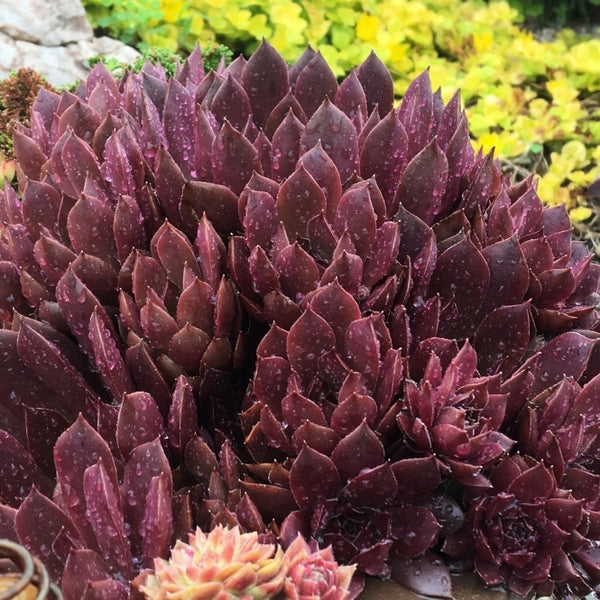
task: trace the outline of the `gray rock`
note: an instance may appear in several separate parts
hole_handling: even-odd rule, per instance
[[[136,50],[108,37],[95,38],[80,0],[0,0],[0,78],[4,78],[13,70],[23,67],[32,67],[43,75],[55,86],[71,84],[78,79],[83,79],[89,70],[87,60],[97,54],[111,56],[127,63],[134,61],[139,54]]]
[[[50,2],[46,0],[0,0],[0,30],[13,38],[45,46],[57,46],[93,38],[93,32],[86,18],[85,10],[79,0],[54,0]]]

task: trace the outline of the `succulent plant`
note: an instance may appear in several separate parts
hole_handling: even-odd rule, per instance
[[[446,541],[446,551],[457,557],[468,547],[474,556],[476,570],[486,584],[492,586],[503,582],[513,592],[520,596],[527,596],[533,589],[539,596],[582,597],[591,592],[586,571],[595,561],[595,551],[587,537],[590,528],[583,503],[558,487],[552,470],[534,459],[516,455],[505,459],[492,469],[491,478],[493,486],[484,494],[473,499],[468,508],[464,526],[455,539],[451,537]]]
[[[274,597],[282,588],[286,570],[282,548],[258,542],[258,533],[241,533],[237,527],[229,528],[218,526],[206,535],[200,529],[189,535],[189,544],[178,540],[172,550],[169,560],[156,559],[154,573],[150,574],[140,589],[149,599],[158,600],[179,597],[186,597],[211,600],[215,598],[230,599],[264,600]]]
[[[551,589],[564,598],[600,584],[598,508],[598,378],[600,373],[598,296],[599,268],[584,243],[574,241],[566,209],[544,207],[531,178],[511,185],[491,155],[474,152],[458,93],[446,105],[423,72],[395,108],[391,75],[373,53],[339,84],[322,56],[309,48],[291,68],[265,41],[254,54],[205,74],[198,49],[170,77],[151,63],[116,80],[100,62],[74,93],[41,90],[32,108],[29,126],[14,131],[19,190],[6,185],[0,195],[0,390],[0,453],[10,459],[0,466],[0,531],[40,555],[69,598],[133,597],[154,558],[166,559],[170,547],[195,527],[239,526],[241,532],[258,532],[261,542],[299,548],[298,534],[322,549],[313,565],[336,561],[358,565],[349,594],[357,595],[363,574],[393,577],[421,594],[451,597],[450,571],[440,557],[458,558],[467,569],[480,545],[475,568],[486,583],[505,583],[516,592]],[[485,540],[530,512],[537,520],[528,548],[560,529],[529,580],[501,542]],[[544,494],[527,503],[540,476]],[[513,474],[526,490],[516,490],[502,473]],[[345,590],[348,569],[337,573]],[[95,485],[104,490],[99,500],[90,492]]]
[[[324,600],[346,600],[349,596],[349,591],[355,566],[338,566],[330,547],[312,552],[302,536],[298,535],[296,539],[290,544],[285,553],[284,559],[286,567],[286,575],[284,581],[283,594],[286,599],[293,600],[310,600],[316,598],[320,598]]]

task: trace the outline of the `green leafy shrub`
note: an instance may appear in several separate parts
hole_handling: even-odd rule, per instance
[[[576,20],[587,20],[593,17],[597,18],[600,17],[600,0],[509,0],[509,4],[518,10],[521,14],[539,24],[550,24],[554,23],[562,24]]]

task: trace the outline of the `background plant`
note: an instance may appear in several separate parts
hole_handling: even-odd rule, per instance
[[[541,42],[520,26],[523,16],[505,2],[441,0],[397,0],[383,3],[370,0],[354,0],[315,2],[308,0],[257,0],[251,4],[208,0],[162,0],[160,7],[137,5],[138,36],[140,44],[154,44],[189,52],[197,41],[215,40],[247,55],[255,49],[263,37],[267,38],[289,62],[309,43],[320,50],[338,78],[347,73],[374,49],[392,71],[397,96],[401,96],[412,79],[429,66],[434,86],[441,85],[446,97],[456,88],[462,89],[474,138],[486,151],[494,147],[497,155],[507,160],[505,167],[515,172],[515,162],[530,169],[538,167],[544,200],[551,204],[565,202],[578,222],[591,216],[591,210],[585,207],[587,186],[600,176],[595,149],[600,142],[600,114],[598,100],[600,77],[595,58],[600,50],[600,40],[581,37],[566,28],[553,40]],[[88,0],[87,5],[92,22],[97,25],[117,16],[96,0]],[[574,158],[572,145],[563,150],[569,141],[578,141]],[[119,24],[112,23],[113,34],[119,35]]]

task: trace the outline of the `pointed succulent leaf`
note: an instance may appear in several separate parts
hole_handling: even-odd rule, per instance
[[[160,558],[164,559],[168,557],[174,531],[170,483],[166,474],[162,473],[153,477],[148,488],[146,503],[142,525],[143,530],[142,566],[146,568],[152,568],[155,559]]]
[[[3,221],[12,224],[25,224],[24,217],[22,213],[22,205],[15,189],[11,186],[4,186],[4,190],[0,191],[0,215]]]
[[[251,113],[250,99],[242,86],[232,75],[228,73],[223,83],[219,88],[214,96],[210,105],[210,109],[220,125],[227,119],[237,130],[241,131],[244,127]]]
[[[29,180],[26,185],[23,194],[21,208],[23,218],[23,222],[26,226],[32,239],[39,239],[41,232],[41,228],[45,227],[54,234],[59,235],[58,218],[61,200],[60,196],[54,187],[46,183],[39,181]]]
[[[140,311],[140,321],[142,329],[151,346],[164,352],[168,351],[170,341],[173,336],[178,332],[179,328],[174,318],[160,305],[152,299],[148,299],[146,303]]]
[[[133,391],[133,383],[124,362],[116,341],[110,329],[106,325],[96,309],[90,317],[89,334],[95,359],[95,363],[104,384],[110,391],[116,401],[120,401],[123,395]]]
[[[19,507],[15,517],[15,526],[20,542],[38,557],[44,564],[54,581],[60,581],[69,549],[68,547],[64,555],[56,552],[54,542],[63,531],[73,543],[78,543],[80,539],[77,529],[69,517],[54,503],[34,487]]]
[[[395,556],[408,558],[419,557],[436,543],[440,530],[440,525],[431,511],[427,508],[420,506],[406,506],[392,509],[393,519],[393,536],[395,540],[393,550]]]
[[[373,390],[377,381],[379,375],[381,346],[379,337],[375,327],[375,322],[379,317],[371,315],[356,320],[349,324],[345,332],[344,347],[344,357],[351,368],[361,373],[365,379],[368,389]]]
[[[84,481],[84,474],[88,467],[97,463],[101,458],[106,477],[116,491],[117,487],[117,476],[116,467],[109,447],[104,439],[89,424],[83,417],[79,416],[73,425],[59,437],[54,447],[54,460],[56,468],[57,479],[62,499],[71,518],[81,533],[85,541],[93,548],[95,547],[93,532],[86,513],[86,497]]]
[[[275,199],[268,192],[249,189],[248,191],[246,208],[243,220],[243,225],[248,246],[253,250],[256,245],[269,250],[273,238],[277,231],[279,223],[279,217],[277,205]]]
[[[100,401],[99,397],[84,378],[82,374],[69,360],[57,345],[26,323],[22,323],[16,338],[17,350],[24,364],[53,390],[61,400],[60,411],[64,416],[73,419],[80,412],[92,419],[96,418],[97,405]],[[62,374],[57,379],[57,373]]]
[[[271,356],[267,357],[259,357],[257,360],[253,382],[253,391],[258,401],[270,407],[273,413],[280,419],[281,414],[281,405],[282,401],[286,395],[288,381],[290,373],[290,367],[287,360],[279,356]]]
[[[306,421],[296,429],[292,437],[293,448],[298,454],[305,445],[327,456],[329,456],[341,438],[330,428],[314,423],[310,421]]]
[[[285,329],[290,329],[294,322],[298,319],[302,312],[297,303],[278,290],[274,290],[266,295],[263,299],[263,312],[268,322],[274,322],[279,326]]]
[[[441,480],[441,476],[439,466],[437,460],[433,455],[428,457],[403,459],[396,462],[392,463],[391,467],[398,482],[398,491],[399,497],[408,500],[413,500],[431,493],[439,484]]]
[[[367,424],[366,420],[362,420],[358,426],[342,438],[332,453],[331,458],[335,464],[342,481],[349,481],[359,475],[365,469],[373,469],[381,465],[384,460],[384,448],[377,436]]]
[[[169,152],[181,169],[184,176],[188,179],[193,175],[194,141],[194,134],[196,126],[196,115],[194,97],[184,86],[175,79],[170,79],[167,86],[163,112],[163,126],[168,145]]]
[[[409,160],[419,153],[429,141],[432,124],[433,99],[429,71],[425,71],[410,83],[399,107],[399,119],[405,129],[411,133],[409,141],[408,156]]]
[[[550,269],[539,274],[538,279],[541,285],[542,289],[540,300],[541,306],[548,307],[559,305],[567,300],[573,292],[575,288],[575,281],[573,273],[570,268],[561,268],[559,269]]]
[[[289,331],[286,347],[291,367],[298,374],[305,385],[309,384],[317,372],[317,364],[321,356],[335,346],[335,335],[330,325],[313,310],[309,306],[292,326]]]
[[[308,398],[294,391],[286,395],[281,402],[281,415],[284,421],[293,429],[297,429],[306,422],[312,423],[322,427],[326,427],[327,423],[322,409],[314,402]]]
[[[282,184],[277,197],[277,213],[284,225],[289,239],[294,240],[298,236],[307,238],[307,223],[326,209],[326,197],[320,186],[302,164]]]
[[[443,207],[442,202],[446,188],[449,169],[447,159],[434,138],[411,159],[401,177],[392,206],[393,213],[401,203],[407,211],[412,213],[429,225],[433,224]]]
[[[371,204],[369,192],[367,186],[363,184],[358,184],[345,192],[339,202],[333,224],[333,228],[336,234],[340,236],[347,231],[358,255],[364,260],[370,251],[376,236],[376,215]]]
[[[334,101],[335,105],[339,108],[355,123],[357,118],[365,120],[367,119],[369,112],[367,105],[367,100],[365,92],[357,75],[355,69],[352,69],[339,86],[335,94]]]
[[[160,296],[164,295],[167,285],[167,279],[164,271],[157,260],[153,258],[140,253],[136,252],[134,265],[131,275],[131,285],[133,294],[137,307],[141,309],[145,305],[149,291],[152,290]]]
[[[223,242],[217,233],[211,222],[205,212],[199,222],[194,243],[199,257],[195,258],[193,252],[190,252],[188,258],[190,262],[189,267],[200,276],[200,270],[202,280],[209,284],[214,291],[218,289],[224,270],[225,256],[226,250]]]
[[[253,171],[262,172],[257,151],[247,138],[234,128],[226,120],[214,140],[212,146],[212,170],[214,183],[225,186],[238,196],[250,179]]]
[[[273,109],[269,115],[265,124],[264,131],[268,139],[272,139],[274,133],[289,112],[291,110],[298,120],[303,124],[305,124],[307,119],[304,111],[295,96],[289,90]]]
[[[100,457],[97,462],[86,469],[83,475],[83,489],[86,506],[86,516],[94,532],[100,553],[105,559],[110,570],[114,574],[120,574],[127,579],[131,579],[133,572],[133,563],[129,544],[125,532],[125,525],[118,495],[118,489],[115,482],[104,467],[103,461]]]
[[[106,580],[94,581],[88,581],[85,590],[80,600],[127,600],[128,596],[128,587],[115,579],[104,579]]]
[[[337,497],[341,488],[340,476],[334,463],[331,459],[317,451],[305,445],[295,460],[290,470],[290,487],[297,505],[301,508],[313,508],[320,503],[328,499]]]
[[[279,276],[277,271],[269,259],[267,254],[261,246],[255,246],[248,260],[248,265],[254,289],[260,296],[265,296],[271,292],[280,289],[279,280]]]
[[[261,357],[278,356],[282,358],[287,358],[286,347],[287,336],[288,332],[273,323],[266,334],[262,338],[258,345],[256,355]]]
[[[402,349],[393,348],[386,352],[380,371],[374,395],[374,398],[378,406],[379,415],[381,415],[387,410],[398,393],[403,380],[404,372],[404,361],[402,355]]]
[[[139,171],[142,161],[141,154],[137,148],[137,157],[129,156],[122,139],[127,136],[128,129],[123,128],[111,134],[111,135],[106,141],[103,152],[105,160],[102,166],[102,173],[114,198],[124,195],[135,197],[137,187],[135,177],[136,170]],[[131,160],[135,161],[137,169],[129,162]]]
[[[13,311],[24,312],[26,308],[25,298],[23,298],[21,281],[22,273],[14,263],[9,261],[0,261],[0,319],[8,324],[12,319]]]
[[[347,435],[358,427],[364,422],[370,427],[374,427],[377,415],[377,406],[373,398],[367,395],[357,393],[353,393],[337,405],[331,416],[331,427],[338,435],[343,436]]]
[[[282,250],[278,255],[274,265],[276,270],[279,274],[279,280],[283,293],[287,295],[291,300],[298,302],[307,294],[317,287],[319,280],[319,270],[317,265],[313,258],[300,246],[297,241]]]
[[[499,168],[493,159],[493,155],[490,153],[485,156],[476,167],[474,175],[469,186],[465,191],[459,206],[465,213],[468,217],[472,216],[476,208],[483,210],[489,199],[497,194],[500,186],[501,174]]]
[[[564,424],[571,424],[576,422],[579,416],[584,416],[586,428],[596,424],[600,419],[598,408],[596,401],[598,391],[600,388],[600,375],[597,375],[586,384],[574,400],[570,408]]]
[[[548,342],[542,349],[535,371],[535,379],[532,391],[534,395],[560,381],[564,376],[573,377],[576,382],[585,370],[592,350],[596,342],[577,332],[567,332],[557,336]]]
[[[41,472],[50,477],[55,478],[55,469],[53,460],[51,455],[48,451],[48,447],[53,447],[60,434],[67,429],[70,423],[62,414],[55,410],[44,408],[36,408],[23,405],[25,416],[25,424],[28,446],[35,463],[39,468]]]
[[[193,439],[196,432],[198,420],[197,417],[197,410],[191,384],[184,376],[178,378],[175,387],[173,394],[173,401],[169,410],[167,421],[167,432],[170,448],[182,459],[188,443]]]
[[[490,312],[479,325],[474,335],[473,344],[478,356],[478,368],[482,373],[511,372],[523,356],[531,338],[531,320],[529,303],[498,307]]]
[[[59,142],[52,149],[51,159],[54,181],[63,192],[73,198],[78,198],[84,189],[86,180],[89,177],[95,181],[102,187],[103,178],[101,174],[100,166],[95,154],[87,143],[70,131],[66,131]]]
[[[320,52],[317,52],[305,66],[299,72],[295,82],[294,91],[294,95],[299,102],[303,109],[305,114],[310,118],[315,112],[326,98],[333,101],[338,88],[336,77]]]
[[[299,165],[303,166],[316,182],[325,195],[326,205],[326,215],[328,221],[333,221],[338,202],[342,194],[342,184],[338,170],[335,164],[324,149],[319,140],[314,146],[301,155]]]
[[[118,200],[115,208],[113,224],[113,232],[118,255],[120,263],[124,263],[131,252],[134,248],[142,248],[147,246],[147,240],[144,225],[144,218],[140,209],[136,201],[131,196],[121,195]]]
[[[342,183],[348,180],[354,172],[358,171],[358,160],[359,156],[358,139],[355,127],[347,116],[326,98],[318,109],[306,124],[301,140],[301,150],[305,152],[312,148],[316,143],[320,141],[325,151],[330,157],[338,169]]]
[[[237,303],[236,292],[232,284],[223,275],[216,294],[215,307],[215,315],[214,334],[216,338],[225,338],[229,336],[235,328],[236,316],[240,308]]]
[[[347,330],[352,323],[360,318],[361,313],[358,305],[352,296],[348,291],[344,290],[336,279],[332,282],[322,286],[315,291],[314,295],[311,296],[310,303],[312,309],[330,324],[334,332],[336,340],[336,347],[340,349],[344,348],[344,342]]]
[[[451,139],[455,133],[458,126],[463,116],[461,109],[461,104],[460,91],[456,91],[442,110],[440,116],[436,115],[437,127],[435,134],[437,136],[438,142],[442,150],[446,151]]]
[[[321,278],[321,285],[327,285],[337,280],[344,289],[353,296],[357,296],[363,277],[363,262],[359,256],[353,253],[342,251],[331,263],[324,272]]]
[[[202,330],[186,322],[173,336],[170,341],[168,354],[171,359],[188,373],[196,373],[200,368],[200,364],[206,351],[211,343],[211,337]]]
[[[199,222],[204,213],[218,234],[228,236],[241,229],[237,208],[237,197],[227,186],[215,183],[200,181],[188,181],[183,188],[183,192],[180,194],[182,209],[190,211],[195,215],[195,222]],[[231,164],[238,164],[235,160]]]
[[[101,117],[97,111],[88,104],[78,99],[62,113],[58,119],[57,124],[57,134],[62,135],[68,130],[90,145],[94,134],[101,122]]]
[[[179,327],[189,324],[205,332],[212,336],[214,320],[213,290],[209,284],[196,278],[183,290],[179,297],[176,312],[176,320]]]
[[[392,110],[394,98],[393,81],[390,73],[384,64],[377,56],[373,50],[361,65],[356,70],[356,74],[364,90],[367,102],[367,108],[370,115],[377,107],[380,115],[385,115]]]
[[[279,523],[283,521],[291,512],[297,509],[297,505],[294,494],[289,489],[274,485],[241,481],[240,486],[243,492],[247,494],[259,510],[265,521],[268,522],[274,520]]]
[[[66,600],[80,600],[85,592],[88,582],[95,581],[100,581],[110,579],[111,575],[105,562],[95,551],[88,549],[73,549],[69,554],[65,564],[61,585],[61,589]]]
[[[163,416],[167,415],[171,400],[171,392],[162,374],[158,369],[150,354],[147,345],[141,341],[140,342],[128,348],[125,354],[125,363],[131,374],[138,390],[148,392],[156,401]]]
[[[218,463],[214,453],[203,439],[196,434],[185,447],[184,459],[186,467],[192,476],[200,483],[204,485],[208,485],[211,473],[218,469]]]
[[[1,482],[0,486],[2,501],[13,507],[18,507],[25,497],[34,486],[47,493],[51,492],[50,482],[38,469],[30,452],[19,443],[15,438],[5,431],[0,431],[0,449],[3,459],[0,468]]]
[[[15,128],[13,135],[13,151],[20,168],[25,176],[32,180],[39,180],[41,176],[42,166],[46,163],[48,158],[42,149],[32,138]]]
[[[522,252],[516,235],[511,237],[487,246],[481,252],[489,267],[490,279],[485,305],[488,310],[499,306],[521,303],[529,286],[529,271],[526,259]]]
[[[451,205],[455,201],[460,188],[462,178],[464,173],[468,171],[474,161],[474,153],[472,145],[470,141],[467,119],[463,115],[453,135],[447,148],[444,149],[442,142],[438,134],[438,142],[445,152],[448,162],[448,178],[444,200],[444,209],[442,213],[448,212],[447,207]]]
[[[365,469],[350,480],[343,490],[343,495],[349,499],[353,504],[368,507],[380,507],[392,501],[396,496],[398,486],[392,471],[388,463],[384,463],[371,469]]]
[[[517,477],[509,486],[507,491],[515,495],[517,501],[525,503],[538,501],[540,498],[545,499],[549,497],[554,490],[556,483],[552,474],[541,462],[526,470]]]
[[[133,450],[140,445],[151,441],[158,437],[163,437],[165,432],[162,418],[155,401],[147,392],[136,391],[125,395],[119,410],[116,431],[116,437],[120,452],[124,458],[128,458]]]
[[[300,151],[299,141],[304,129],[304,125],[294,114],[291,108],[289,112],[275,131],[272,136],[271,163],[271,176],[275,181],[280,182],[288,178],[294,171],[299,157]]]
[[[250,100],[254,121],[259,128],[264,126],[270,113],[289,90],[288,68],[283,59],[267,41],[263,40],[259,47],[252,55],[245,66],[242,75],[242,83]]]
[[[200,271],[191,245],[187,238],[178,230],[166,221],[165,224],[158,230],[153,238],[151,243],[156,253],[155,257],[161,264],[169,280],[175,284],[179,289],[183,289],[183,279],[184,265],[187,265],[196,275],[200,276]]]
[[[182,171],[173,157],[166,149],[161,146],[157,151],[154,162],[155,187],[156,195],[160,200],[160,204],[162,209],[169,220],[175,227],[181,227],[181,218],[179,210],[180,201],[183,203],[182,192],[186,179]]]
[[[288,437],[281,422],[275,416],[268,406],[264,406],[260,413],[260,428],[268,443],[271,447],[284,452],[288,456],[293,455],[293,450],[291,442]]]
[[[335,249],[337,241],[337,237],[333,231],[325,216],[325,211],[321,211],[318,215],[310,219],[307,224],[307,237],[310,244],[311,254],[318,260],[325,263],[329,263],[332,259]]]
[[[123,510],[125,520],[130,526],[131,551],[134,556],[140,554],[143,542],[143,531],[142,526],[148,498],[148,494],[153,478],[163,474],[166,479],[166,489],[170,491],[172,487],[172,476],[170,467],[159,440],[157,437],[153,441],[145,443],[133,449],[127,461],[123,476],[122,494]]]
[[[360,175],[365,179],[375,176],[378,185],[381,190],[386,201],[386,207],[389,215],[394,215],[398,208],[398,204],[395,200],[396,190],[404,172],[407,163],[406,154],[408,139],[405,129],[400,122],[396,111],[392,110],[369,132],[361,146],[360,163]]]
[[[363,284],[370,288],[380,281],[384,277],[392,272],[392,268],[396,260],[401,240],[400,225],[390,221],[386,221],[377,231],[371,248],[365,260],[363,275]]]
[[[481,305],[487,292],[490,276],[489,268],[482,254],[468,238],[464,238],[443,252],[438,258],[435,270],[430,281],[429,292],[431,296],[439,292],[442,302],[454,300],[457,308],[459,317],[455,326],[460,331],[463,327],[472,328],[470,321],[474,311]]]
[[[116,255],[116,248],[114,243],[113,230],[114,213],[102,200],[82,194],[80,198],[69,212],[67,220],[67,227],[73,250],[77,252],[86,252],[102,259],[109,263],[114,262]]]

